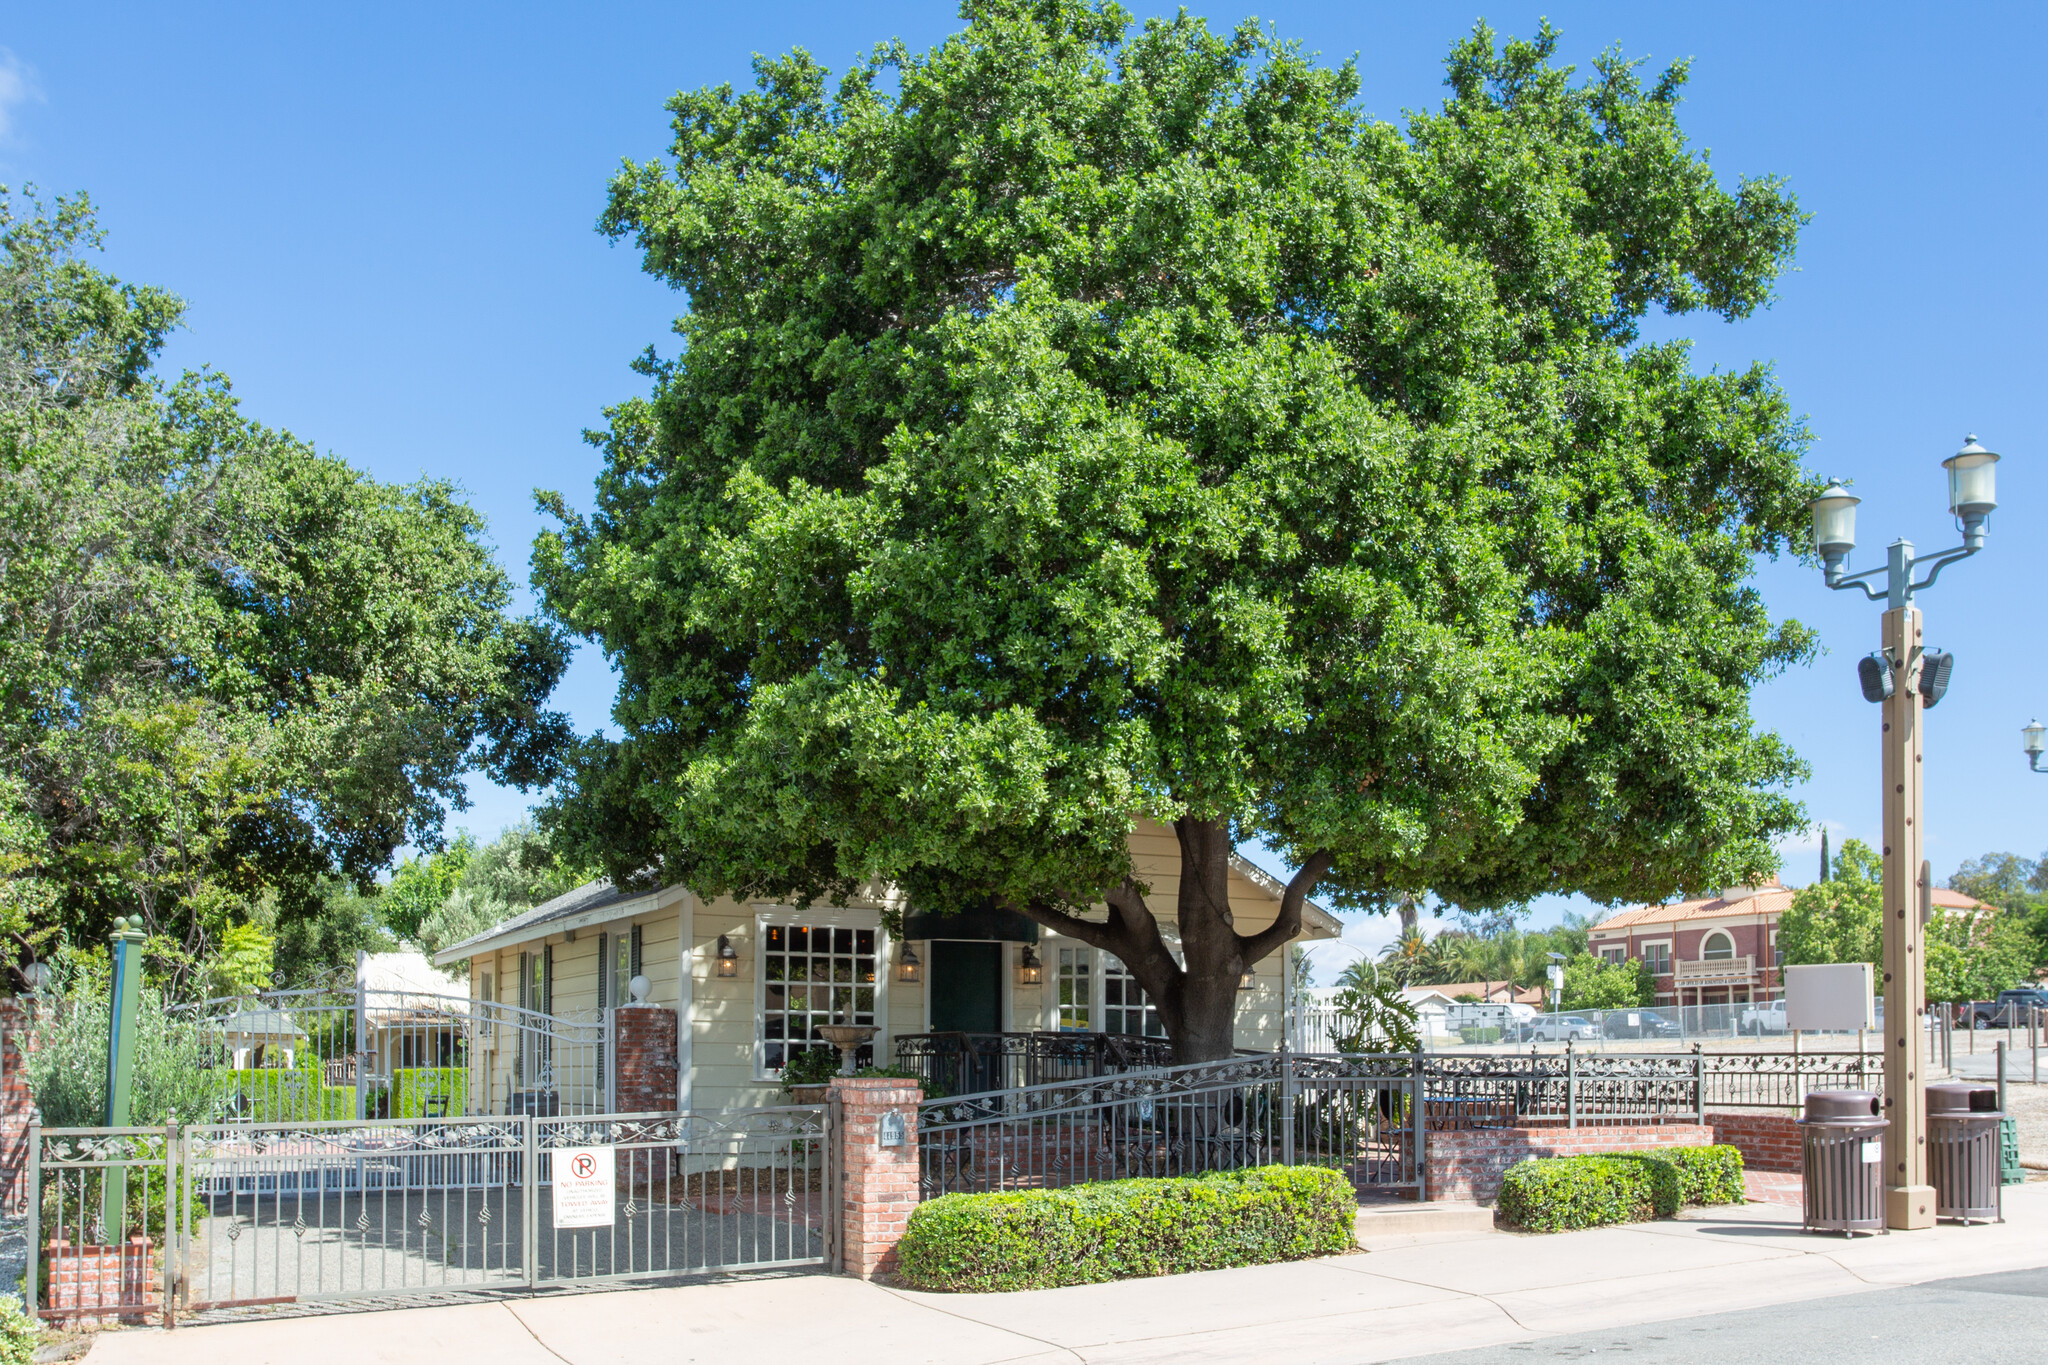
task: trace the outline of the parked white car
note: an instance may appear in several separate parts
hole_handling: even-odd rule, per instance
[[[1602,1036],[1601,1027],[1583,1016],[1545,1015],[1535,1020],[1530,1026],[1529,1036],[1536,1041],[1597,1040]]]
[[[1759,1035],[1786,1031],[1786,1004],[1783,997],[1775,1000],[1753,1004],[1745,1008],[1740,1017],[1740,1032]]]

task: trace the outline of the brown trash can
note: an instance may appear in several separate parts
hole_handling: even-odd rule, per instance
[[[1997,1086],[1960,1081],[1929,1084],[1926,1088],[1930,1178],[1936,1193],[1936,1218],[1955,1219],[1967,1224],[1978,1221],[2002,1221],[2000,1125],[2004,1115],[1998,1109]]]
[[[1882,1143],[1887,1124],[1881,1115],[1879,1095],[1864,1090],[1833,1090],[1808,1093],[1800,1126],[1802,1131],[1804,1226],[1807,1231],[1838,1231],[1848,1235],[1883,1231],[1885,1224]]]

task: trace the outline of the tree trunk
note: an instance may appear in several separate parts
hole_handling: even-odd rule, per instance
[[[1419,922],[1419,905],[1413,894],[1404,894],[1398,908],[1402,937],[1411,937],[1417,933]]]
[[[1303,902],[1333,861],[1327,853],[1315,853],[1290,880],[1274,923],[1249,936],[1236,932],[1229,901],[1231,841],[1228,821],[1184,817],[1173,825],[1182,853],[1176,912],[1182,961],[1177,963],[1137,885],[1129,879],[1106,896],[1110,911],[1107,924],[1081,920],[1048,906],[1021,907],[1037,922],[1110,952],[1120,959],[1157,1008],[1178,1064],[1220,1060],[1234,1055],[1238,982],[1246,970],[1299,936]]]

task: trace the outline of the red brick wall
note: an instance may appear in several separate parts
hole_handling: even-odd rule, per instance
[[[1690,1122],[1567,1128],[1558,1127],[1483,1129],[1429,1133],[1427,1144],[1425,1197],[1432,1200],[1490,1201],[1497,1195],[1502,1177],[1509,1166],[1527,1158],[1641,1151],[1708,1144],[1713,1140],[1710,1128]]]
[[[17,999],[0,1000],[0,1210],[11,1216],[24,1213],[27,1154],[27,1131],[34,1105],[27,1078],[26,1059],[32,1043],[31,1016],[27,1003]]]
[[[41,1316],[73,1326],[94,1326],[122,1322],[139,1325],[156,1313],[161,1285],[161,1263],[149,1240],[136,1237],[121,1245],[77,1245],[54,1239],[43,1248],[48,1274],[47,1303]]]
[[[1742,1153],[1746,1169],[1750,1170],[1797,1173],[1803,1170],[1801,1137],[1796,1118],[1788,1113],[1729,1113],[1713,1112],[1708,1117],[1714,1129],[1714,1142],[1736,1146]]]
[[[831,1081],[827,1099],[838,1108],[840,1121],[841,1241],[839,1270],[866,1280],[892,1272],[896,1265],[896,1249],[919,1198],[918,1106],[924,1096],[918,1085],[895,1079],[836,1077]],[[903,1143],[891,1146],[880,1146],[882,1114],[894,1110],[904,1118]]]
[[[670,1112],[677,1107],[678,1036],[675,1010],[648,1005],[628,1005],[612,1010],[613,1103],[617,1113]]]

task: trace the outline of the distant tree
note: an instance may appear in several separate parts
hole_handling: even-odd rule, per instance
[[[1750,688],[1811,651],[1805,628],[1772,620],[1751,580],[1755,558],[1805,543],[1804,433],[1765,368],[1695,374],[1685,344],[1641,336],[1650,314],[1752,315],[1789,263],[1802,214],[1777,179],[1722,182],[1678,127],[1683,64],[1654,77],[1612,55],[1581,80],[1555,62],[1556,33],[1502,43],[1483,25],[1449,53],[1444,108],[1386,124],[1363,112],[1356,65],[1326,68],[1252,21],[1221,34],[1187,13],[1142,24],[1107,2],[969,0],[966,29],[928,53],[888,44],[835,83],[806,53],[758,61],[756,87],[676,94],[670,158],[622,169],[601,224],[688,298],[679,356],[642,362],[654,392],[610,411],[593,515],[545,500],[562,527],[536,546],[536,581],[551,611],[619,665],[618,739],[589,743],[549,820],[617,875],[681,880],[704,894],[831,899],[884,880],[936,913],[992,900],[1119,957],[1154,1001],[1182,1062],[1230,1056],[1239,974],[1298,936],[1306,897],[1383,910],[1423,893],[1480,911],[1563,890],[1634,901],[1763,874],[1802,815],[1783,788],[1802,766],[1749,712]],[[1231,849],[1258,840],[1296,866],[1271,925],[1240,933],[1226,913]],[[1164,822],[1180,843],[1175,952],[1147,900],[1127,839],[1140,817]]]
[[[446,483],[382,484],[293,436],[244,418],[225,378],[208,370],[166,381],[153,368],[185,305],[167,291],[119,282],[89,262],[101,234],[85,197],[44,204],[0,190],[0,853],[11,885],[0,905],[40,942],[100,940],[117,914],[142,917],[153,971],[175,993],[195,984],[234,927],[272,916],[280,963],[300,963],[315,945],[342,941],[317,922],[332,909],[323,876],[366,890],[399,845],[434,846],[472,771],[528,786],[552,779],[569,730],[544,704],[568,657],[560,631],[507,615],[512,588],[484,537],[482,520]]]
[[[2030,979],[2037,945],[2026,924],[2015,916],[1994,912],[1963,912],[1944,910],[1935,913],[1925,933],[1927,999],[1936,1002],[1987,1000]]]
[[[1778,922],[1779,947],[1782,960],[1789,965],[1867,961],[1882,972],[1882,863],[1875,850],[1853,837],[1843,842],[1830,879],[1799,889]]]
[[[2048,900],[2048,864],[2008,853],[1989,853],[1979,858],[1965,860],[1948,880],[1949,887],[2005,911],[2025,915]]]
[[[436,857],[459,858],[459,870],[449,881],[449,889],[438,905],[425,914],[413,939],[430,955],[482,932],[505,918],[547,901],[591,879],[591,873],[560,858],[530,820],[511,825],[489,844],[477,845],[472,842]],[[424,870],[416,874],[422,885],[444,879],[440,871]]]
[[[1655,979],[1641,959],[1633,959],[1623,962],[1611,962],[1587,953],[1582,953],[1566,961],[1564,987],[1553,1007],[1572,1011],[1585,1010],[1622,1009],[1651,1005],[1655,999]]]

